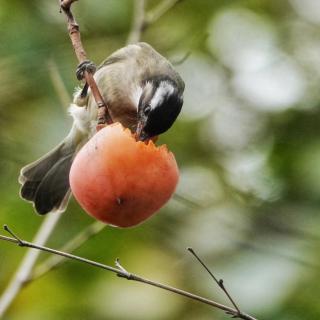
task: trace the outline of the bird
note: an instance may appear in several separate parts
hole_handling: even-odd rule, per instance
[[[181,110],[183,103],[184,81],[168,60],[147,43],[140,42],[128,45],[116,51],[103,61],[97,68],[89,61],[80,64],[76,72],[78,79],[83,78],[84,70],[94,73],[94,79],[107,106],[113,122],[118,122],[135,133],[139,140],[146,141],[165,132],[173,125]],[[21,198],[33,203],[33,207],[38,214],[42,215],[55,211],[62,212],[66,210],[71,194],[69,182],[69,173],[74,157],[82,147],[96,132],[98,108],[88,85],[86,83],[83,88],[77,88],[72,102],[69,108],[69,112],[73,119],[73,124],[69,133],[61,143],[39,159],[27,165],[21,169],[19,178]]]

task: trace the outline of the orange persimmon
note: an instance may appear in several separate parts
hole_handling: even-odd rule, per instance
[[[152,215],[168,201],[173,193],[178,181],[179,172],[175,158],[165,145],[158,147],[151,141],[147,143],[136,141],[129,129],[124,129],[121,124],[116,123],[99,130],[82,148],[74,159],[70,172],[70,184],[73,195],[86,212],[97,219],[109,224],[121,227],[130,227],[140,223]]]

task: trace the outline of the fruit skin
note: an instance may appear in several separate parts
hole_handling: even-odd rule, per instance
[[[179,174],[178,167],[174,155],[164,146],[157,147],[151,140],[147,144],[135,140],[129,129],[124,129],[121,124],[115,123],[100,130],[82,148],[74,159],[70,172],[70,184],[73,194],[84,210],[97,219],[112,225],[122,227],[129,227],[137,225],[152,215],[169,200],[177,185]]]

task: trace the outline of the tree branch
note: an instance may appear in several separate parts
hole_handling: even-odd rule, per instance
[[[199,262],[205,269],[216,283],[223,291],[226,295],[231,303],[237,311],[239,316],[241,313],[241,312],[239,308],[224,285],[224,281],[221,279],[218,280],[215,276],[207,266],[202,260],[191,247],[187,248],[187,249]]]
[[[81,40],[80,33],[80,29],[71,11],[71,6],[73,2],[78,0],[60,0],[60,5],[61,9],[65,14],[67,18],[67,22],[69,35],[76,55],[78,59],[79,63],[84,62],[87,58],[86,53],[83,47]],[[86,82],[89,86],[98,107],[98,129],[105,124],[110,124],[113,122],[108,110],[106,103],[105,103],[101,94],[95,81],[92,73],[85,71],[84,75]]]
[[[228,314],[232,316],[240,319],[249,320],[257,320],[257,319],[247,314],[240,312],[237,310],[224,305],[214,301],[192,293],[167,285],[145,278],[133,273],[129,272],[123,267],[120,264],[118,258],[116,262],[116,267],[112,267],[98,262],[68,253],[57,250],[47,247],[28,242],[15,235],[7,226],[5,230],[9,232],[13,236],[11,237],[0,235],[0,240],[8,241],[9,242],[14,243],[22,247],[32,248],[47,252],[80,262],[115,273],[117,276],[156,287],[188,298],[206,304],[224,311]]]

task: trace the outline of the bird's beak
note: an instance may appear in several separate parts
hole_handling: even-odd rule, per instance
[[[150,138],[148,134],[143,130],[145,123],[146,119],[139,119],[138,122],[136,132],[137,140],[144,141]]]

